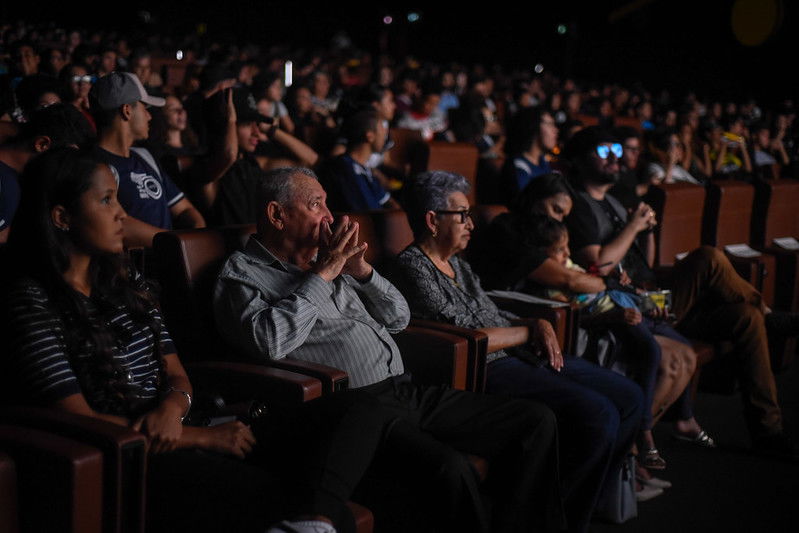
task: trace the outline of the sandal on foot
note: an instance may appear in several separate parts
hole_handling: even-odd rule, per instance
[[[645,454],[641,463],[644,467],[648,469],[659,470],[664,470],[666,467],[666,461],[660,456],[659,452],[655,447],[650,449],[646,450]]]
[[[673,435],[675,439],[683,441],[692,443],[699,446],[706,448],[716,448],[716,445],[712,437],[709,436],[706,431],[702,430],[696,435],[694,436],[679,434],[681,433],[674,433]]]

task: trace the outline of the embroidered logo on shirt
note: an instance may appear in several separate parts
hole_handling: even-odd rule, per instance
[[[131,172],[130,175],[132,181],[136,184],[140,198],[145,199],[150,198],[156,200],[161,198],[163,191],[161,184],[155,177],[146,174]]]

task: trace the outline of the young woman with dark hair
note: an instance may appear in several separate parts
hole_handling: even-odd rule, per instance
[[[2,361],[3,388],[14,402],[46,406],[131,427],[147,436],[150,452],[148,463],[148,531],[200,530],[263,531],[268,523],[283,516],[297,517],[288,531],[342,531],[355,528],[346,502],[370,462],[388,420],[369,397],[357,392],[333,395],[278,413],[270,413],[248,426],[237,420],[212,427],[183,426],[183,420],[190,410],[193,390],[145,280],[132,271],[124,255],[122,222],[126,215],[117,200],[117,185],[110,168],[70,148],[49,151],[31,162],[25,172],[20,205],[5,253],[2,316],[8,351]]]

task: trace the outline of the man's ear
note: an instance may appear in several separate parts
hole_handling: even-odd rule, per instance
[[[34,151],[37,153],[41,153],[49,150],[53,143],[51,138],[47,136],[39,136],[34,139],[33,144]]]
[[[271,201],[265,206],[267,220],[275,229],[281,230],[285,227],[284,212],[282,207],[277,201]]]
[[[123,104],[119,109],[120,115],[122,116],[123,120],[129,120],[132,116],[133,111],[132,110],[132,106],[135,104]]]
[[[51,219],[56,228],[63,231],[69,231],[70,227],[70,219],[69,215],[64,207],[60,205],[57,205],[52,208],[51,213]]]
[[[374,143],[376,138],[376,131],[371,130],[366,132],[366,140],[370,145]]]

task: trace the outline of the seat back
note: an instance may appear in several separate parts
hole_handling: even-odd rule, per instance
[[[729,244],[750,243],[750,236],[752,209],[754,197],[754,187],[747,183],[731,180],[717,180],[708,185],[703,218],[703,243],[708,245],[722,247]]]
[[[214,229],[169,231],[157,234],[153,243],[157,276],[161,286],[161,299],[163,315],[181,357],[188,360],[205,360],[215,358],[222,347],[215,326],[211,297],[218,274],[228,256],[243,245],[248,235],[256,231],[252,224]]]
[[[429,143],[429,156],[423,168],[411,168],[413,174],[428,170],[443,170],[463,175],[471,186],[467,197],[471,205],[476,203],[476,181],[479,153],[476,146],[471,143],[434,141]]]
[[[656,244],[655,265],[659,267],[673,266],[677,254],[688,252],[701,245],[702,220],[705,197],[705,188],[690,184],[678,183],[654,186],[650,187],[645,200],[655,209],[659,224],[656,228]]]
[[[759,181],[755,183],[755,199],[752,220],[752,240],[755,245],[764,246],[770,246],[774,238],[787,237],[799,238],[799,185],[799,181],[791,179],[782,179],[771,181]]]
[[[423,139],[420,131],[404,128],[391,128],[390,135],[394,143],[393,147],[387,152],[387,157],[390,167],[396,170],[402,175],[407,177],[411,174],[411,169],[419,166],[421,161],[425,161],[428,156],[429,149]]]

